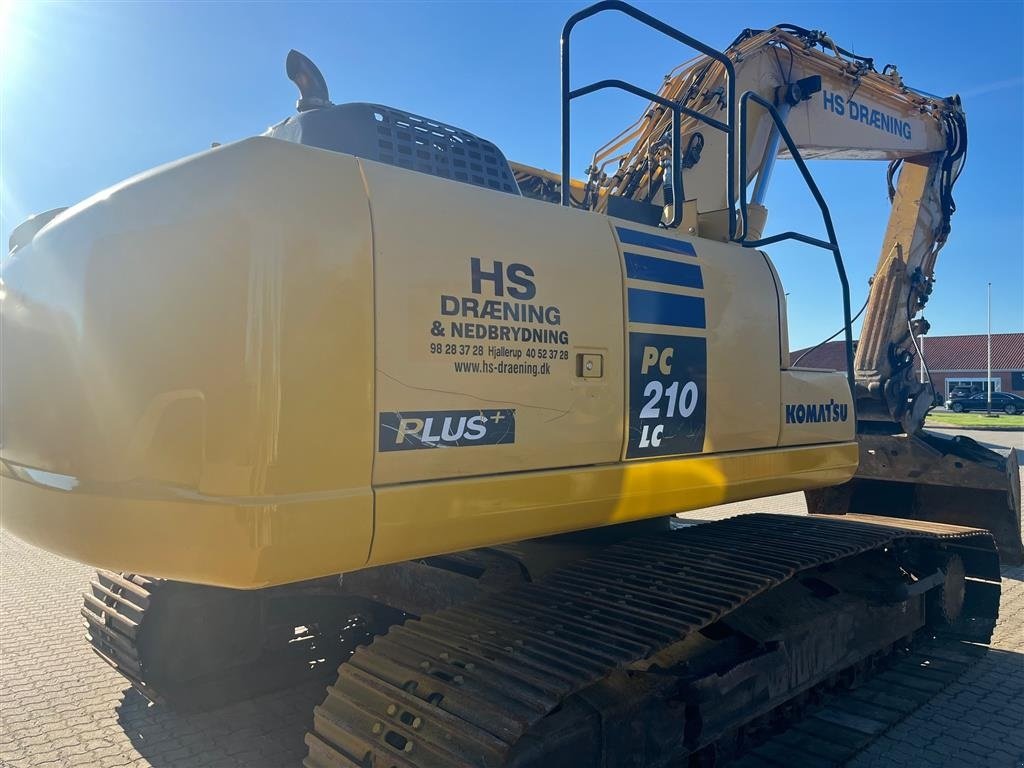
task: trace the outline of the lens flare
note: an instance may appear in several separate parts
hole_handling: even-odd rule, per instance
[[[26,0],[0,0],[0,82],[8,81],[13,75],[17,65],[19,56],[25,42],[28,23],[32,4]]]

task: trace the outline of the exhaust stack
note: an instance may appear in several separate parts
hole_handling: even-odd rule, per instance
[[[316,65],[304,54],[293,49],[288,52],[286,60],[286,69],[287,75],[296,85],[300,92],[300,97],[296,103],[296,108],[299,113],[311,110],[333,106],[325,79]]]

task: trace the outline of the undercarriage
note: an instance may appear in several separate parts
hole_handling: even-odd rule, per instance
[[[986,642],[994,625],[999,599],[998,558],[990,534],[976,529],[869,517],[748,515],[719,522],[686,526],[664,520],[402,563],[295,586],[247,592],[194,586],[101,572],[84,609],[93,646],[149,698],[180,707],[211,706],[231,697],[246,696],[320,674],[326,680],[337,674],[307,736],[309,766],[486,766],[715,764],[755,743],[757,729],[836,681],[860,679],[900,648],[945,626]]]

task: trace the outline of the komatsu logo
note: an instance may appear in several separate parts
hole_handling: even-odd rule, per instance
[[[847,421],[849,405],[838,403],[833,399],[825,403],[795,404],[785,404],[785,423],[798,423],[843,422]]]
[[[851,97],[845,100],[842,95],[822,89],[823,108],[838,116],[846,116],[855,121],[910,141],[912,137],[911,123],[882,111],[857,102]]]
[[[379,414],[379,451],[389,451],[415,449],[510,444],[515,442],[515,409],[485,409],[485,410],[410,412],[383,412]]]

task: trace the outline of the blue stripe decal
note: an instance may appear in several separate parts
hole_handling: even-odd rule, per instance
[[[702,289],[703,285],[701,269],[698,265],[627,252],[624,255],[627,277],[631,278],[664,283],[678,286]]]
[[[688,242],[678,240],[671,238],[628,229],[620,227],[615,228],[621,243],[626,244],[662,250],[694,257],[697,255],[692,245]]]
[[[704,329],[706,325],[705,312],[705,303],[703,298],[664,293],[634,288],[627,288],[629,322],[631,322]]]

